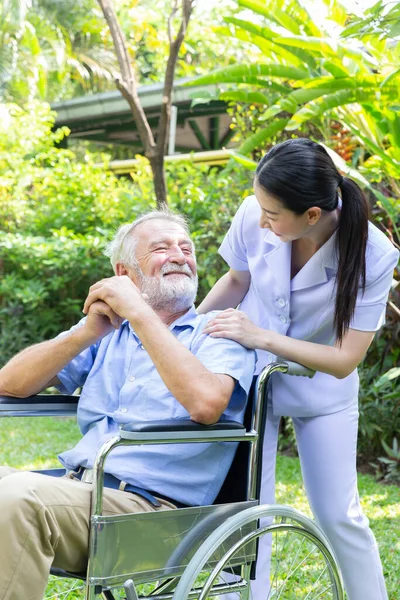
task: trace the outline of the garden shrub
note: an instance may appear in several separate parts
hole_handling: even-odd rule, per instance
[[[46,105],[36,104],[25,108],[0,106],[0,139],[0,366],[25,346],[50,338],[75,323],[82,317],[82,306],[90,285],[101,278],[112,275],[111,265],[101,252],[120,224],[131,221],[140,213],[155,208],[152,178],[148,162],[140,156],[130,178],[118,178],[96,165],[103,157],[87,153],[84,161],[77,161],[74,152],[58,147],[68,133],[66,129],[53,132],[54,116]],[[188,218],[197,250],[200,301],[227,268],[217,250],[241,201],[251,190],[252,173],[233,163],[223,169],[184,162],[175,162],[167,164],[167,178],[170,208],[185,214]],[[400,426],[400,376],[386,382],[381,376],[398,365],[400,352],[398,342],[399,322],[394,309],[389,309],[387,324],[377,337],[360,369],[360,450],[367,459],[380,456],[383,452],[382,441],[391,446]],[[287,442],[291,438],[289,425],[285,435]]]
[[[36,103],[23,109],[12,106],[4,107],[3,135],[0,139],[0,319],[0,365],[24,347],[51,337],[74,324],[82,315],[81,310],[90,285],[101,278],[112,275],[111,265],[102,253],[106,243],[122,223],[131,221],[140,213],[155,208],[153,185],[149,165],[145,159],[138,157],[137,166],[131,178],[118,178],[95,164],[101,157],[88,153],[84,162],[78,162],[72,151],[57,147],[68,131],[52,131],[54,117],[48,107]],[[231,169],[223,170],[188,163],[175,163],[167,168],[171,209],[183,212],[188,217],[197,249],[200,282],[198,299],[202,299],[227,267],[216,251],[239,204],[251,188],[251,175]]]

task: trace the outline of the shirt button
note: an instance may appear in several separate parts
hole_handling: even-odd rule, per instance
[[[287,319],[284,315],[280,315],[279,318],[282,323],[287,323]]]
[[[121,413],[125,413],[129,410],[126,408],[121,408],[120,411]]]
[[[143,351],[145,348],[142,344],[140,347]]]
[[[135,381],[136,378],[134,376],[130,376],[129,379],[130,383],[131,382]]]
[[[286,302],[283,298],[279,298],[277,301],[277,304],[278,306],[283,308],[286,304]]]

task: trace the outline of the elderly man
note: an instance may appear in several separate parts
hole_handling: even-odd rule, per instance
[[[67,473],[61,478],[0,468],[0,600],[20,600],[28,595],[30,600],[41,600],[51,564],[76,573],[85,570],[87,558],[90,487],[86,482],[98,450],[105,440],[114,435],[121,424],[138,420],[171,419],[188,416],[202,424],[212,424],[223,415],[238,420],[242,419],[254,367],[254,353],[229,340],[214,339],[201,332],[209,316],[197,314],[193,306],[197,288],[196,265],[193,245],[183,218],[168,212],[152,212],[120,228],[108,251],[116,276],[101,280],[91,287],[84,305],[85,318],[69,331],[51,340],[26,349],[10,361],[0,372],[0,394],[27,398],[52,384],[68,394],[83,386],[78,409],[78,420],[83,436],[76,447],[58,456]],[[127,513],[171,509],[179,505],[209,504],[215,499],[233,458],[234,444],[187,444],[163,446],[118,447],[106,462],[105,514]]]

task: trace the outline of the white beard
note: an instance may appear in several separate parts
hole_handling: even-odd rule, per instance
[[[197,292],[198,282],[197,275],[194,275],[187,264],[183,265],[165,263],[161,270],[159,275],[154,277],[144,275],[141,271],[139,272],[140,288],[142,294],[146,294],[148,304],[155,310],[163,310],[167,309],[173,312],[178,312],[191,307],[195,300]],[[182,273],[182,275],[166,275],[170,273]]]

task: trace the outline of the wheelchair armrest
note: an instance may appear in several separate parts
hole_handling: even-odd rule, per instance
[[[193,421],[189,418],[183,418],[179,419],[174,419],[151,421],[141,421],[129,423],[121,427],[120,433],[121,439],[150,441],[149,440],[171,441],[200,439],[206,441],[210,441],[216,438],[230,438],[241,437],[246,434],[246,430],[243,424],[232,420],[224,419],[210,425],[204,425]]]
[[[10,397],[4,396],[0,396],[0,417],[31,416],[72,416],[76,415],[77,407],[79,396],[57,395],[51,395],[41,394],[23,398]]]

